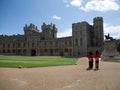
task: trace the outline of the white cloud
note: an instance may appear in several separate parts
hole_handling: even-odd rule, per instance
[[[110,36],[111,36],[116,39],[120,39],[120,25],[115,25],[117,26],[114,25],[104,24],[104,33],[106,36],[109,32]]]
[[[68,4],[66,4],[66,7],[70,7],[70,5]]]
[[[53,17],[52,18],[57,20],[61,20],[61,17],[57,16],[58,15],[53,15]]]
[[[82,3],[82,0],[73,0],[69,3],[73,6],[80,7]]]
[[[63,37],[72,36],[72,29],[70,28],[68,29],[66,29],[66,30],[62,32],[58,32],[57,37]]]
[[[120,9],[120,5],[115,1],[117,0],[90,0],[89,3],[88,1],[84,7],[80,7],[81,10],[87,11],[91,11],[91,10],[103,12],[113,10],[119,10]]]
[[[66,5],[64,6],[68,7],[72,6],[76,7],[80,7],[82,3],[83,0],[63,0],[63,1]]]
[[[84,11],[95,11],[104,12],[113,10],[116,11],[120,9],[120,6],[117,2],[117,0],[87,0],[87,2],[84,0],[63,0],[63,2],[64,2],[66,7],[68,7],[72,6],[77,7]],[[84,5],[82,4],[87,3]]]
[[[63,0],[64,3],[68,3],[68,0]]]

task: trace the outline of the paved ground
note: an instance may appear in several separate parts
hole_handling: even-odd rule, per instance
[[[96,71],[92,70],[88,71],[86,71],[87,65],[87,59],[85,58],[80,58],[76,65],[64,66],[45,67],[35,68],[26,68],[22,69],[12,68],[0,68],[0,90],[120,90],[120,63],[104,62],[100,62],[100,70]]]

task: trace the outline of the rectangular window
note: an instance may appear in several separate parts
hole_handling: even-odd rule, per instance
[[[81,37],[80,39],[80,45],[84,44],[83,43],[83,41]]]
[[[10,44],[8,44],[8,48],[10,48]]]
[[[75,39],[75,46],[78,46],[78,39]]]
[[[5,44],[3,44],[3,48],[5,48]]]
[[[13,44],[13,48],[15,48],[15,44]]]
[[[26,47],[26,43],[23,43],[23,47],[25,48]]]

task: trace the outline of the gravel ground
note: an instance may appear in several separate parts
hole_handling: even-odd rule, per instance
[[[87,71],[86,69],[88,65],[88,63],[87,58],[80,58],[76,65],[60,66],[48,67],[30,68],[24,68],[20,69],[16,68],[0,68],[0,90],[120,90],[120,63],[106,62],[100,61],[100,70],[96,71],[92,70]]]

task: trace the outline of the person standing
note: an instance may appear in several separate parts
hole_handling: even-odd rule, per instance
[[[99,60],[100,56],[98,51],[96,51],[95,60],[95,70],[99,70]]]
[[[93,61],[94,57],[92,52],[90,51],[88,55],[89,64],[89,68],[88,66],[87,70],[91,70],[93,67]]]

